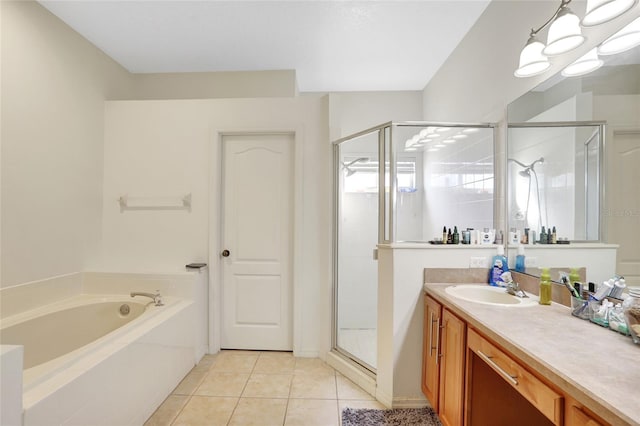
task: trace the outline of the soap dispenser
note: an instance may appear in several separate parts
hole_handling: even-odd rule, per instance
[[[551,305],[551,282],[549,270],[548,268],[542,268],[542,272],[540,277],[539,298],[539,304],[544,305]]]

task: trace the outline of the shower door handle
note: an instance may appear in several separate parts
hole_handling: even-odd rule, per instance
[[[221,254],[224,257],[229,257],[230,253],[230,251],[226,249],[222,251]]]

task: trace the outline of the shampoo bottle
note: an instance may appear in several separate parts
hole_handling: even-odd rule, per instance
[[[525,246],[522,245],[518,246],[518,253],[516,257],[515,268],[516,272],[525,272],[525,262],[524,247]]]
[[[504,245],[497,245],[497,254],[493,257],[492,264],[490,272],[489,280],[489,284],[493,286],[499,286],[503,287],[506,285],[501,279],[501,275],[509,270],[507,262],[507,259],[504,255]]]
[[[548,268],[542,268],[542,272],[540,277],[539,300],[539,304],[544,305],[551,305],[551,283],[550,276]]]

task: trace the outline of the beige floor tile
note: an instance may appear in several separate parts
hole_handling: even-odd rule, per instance
[[[210,371],[199,386],[194,393],[196,395],[238,397],[242,394],[249,377],[249,373],[233,373]]]
[[[330,375],[335,376],[335,370],[323,361],[317,358],[296,358],[296,361],[294,373],[298,375],[300,374],[321,375]]]
[[[293,375],[261,374],[253,373],[250,377],[244,390],[242,397],[275,398],[288,398]]]
[[[145,423],[144,426],[169,426],[177,416],[189,399],[189,396],[183,395],[170,395],[165,400]]]
[[[211,426],[226,425],[228,422],[238,401],[238,398],[210,397],[200,396],[193,396],[186,405],[175,421],[172,426],[197,426],[204,425]]]
[[[207,354],[202,357],[202,358],[198,363],[195,368],[205,368],[207,369],[211,367],[217,358],[217,355],[213,355]]]
[[[337,389],[337,395],[338,399],[353,400],[374,400],[375,398],[349,379],[341,375],[336,377]]]
[[[326,399],[337,399],[335,376],[319,375],[299,375],[295,374],[293,378],[291,388],[290,398],[303,398]]]
[[[279,426],[283,425],[287,404],[287,399],[248,398],[243,397],[239,401],[229,423],[230,426]]]
[[[191,371],[180,383],[173,391],[172,394],[179,395],[192,395],[199,385],[201,384],[208,372],[208,371],[203,369],[197,370],[194,367]]]
[[[239,354],[226,352],[226,353],[219,354],[210,371],[243,373],[251,373],[259,356],[260,355],[255,353]]]
[[[296,361],[293,356],[268,354],[262,353],[256,363],[253,371],[254,373],[275,374],[293,374]]]
[[[289,399],[285,421],[285,426],[338,426],[339,420],[336,400],[295,399]]]
[[[257,356],[261,354],[261,351],[251,350],[222,350],[216,355],[218,356],[222,356],[222,357],[230,355],[253,355]]]

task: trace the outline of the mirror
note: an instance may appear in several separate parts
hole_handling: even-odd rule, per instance
[[[580,77],[564,77],[559,73],[508,105],[509,129],[507,147],[508,226],[523,229],[526,225],[536,232],[536,240],[543,224],[547,228],[556,226],[557,238],[565,237],[574,242],[598,242],[618,244],[616,273],[625,276],[628,285],[640,285],[640,138],[640,46],[615,55],[601,56],[604,64],[600,69]],[[515,250],[512,246],[509,255],[515,257]]]

